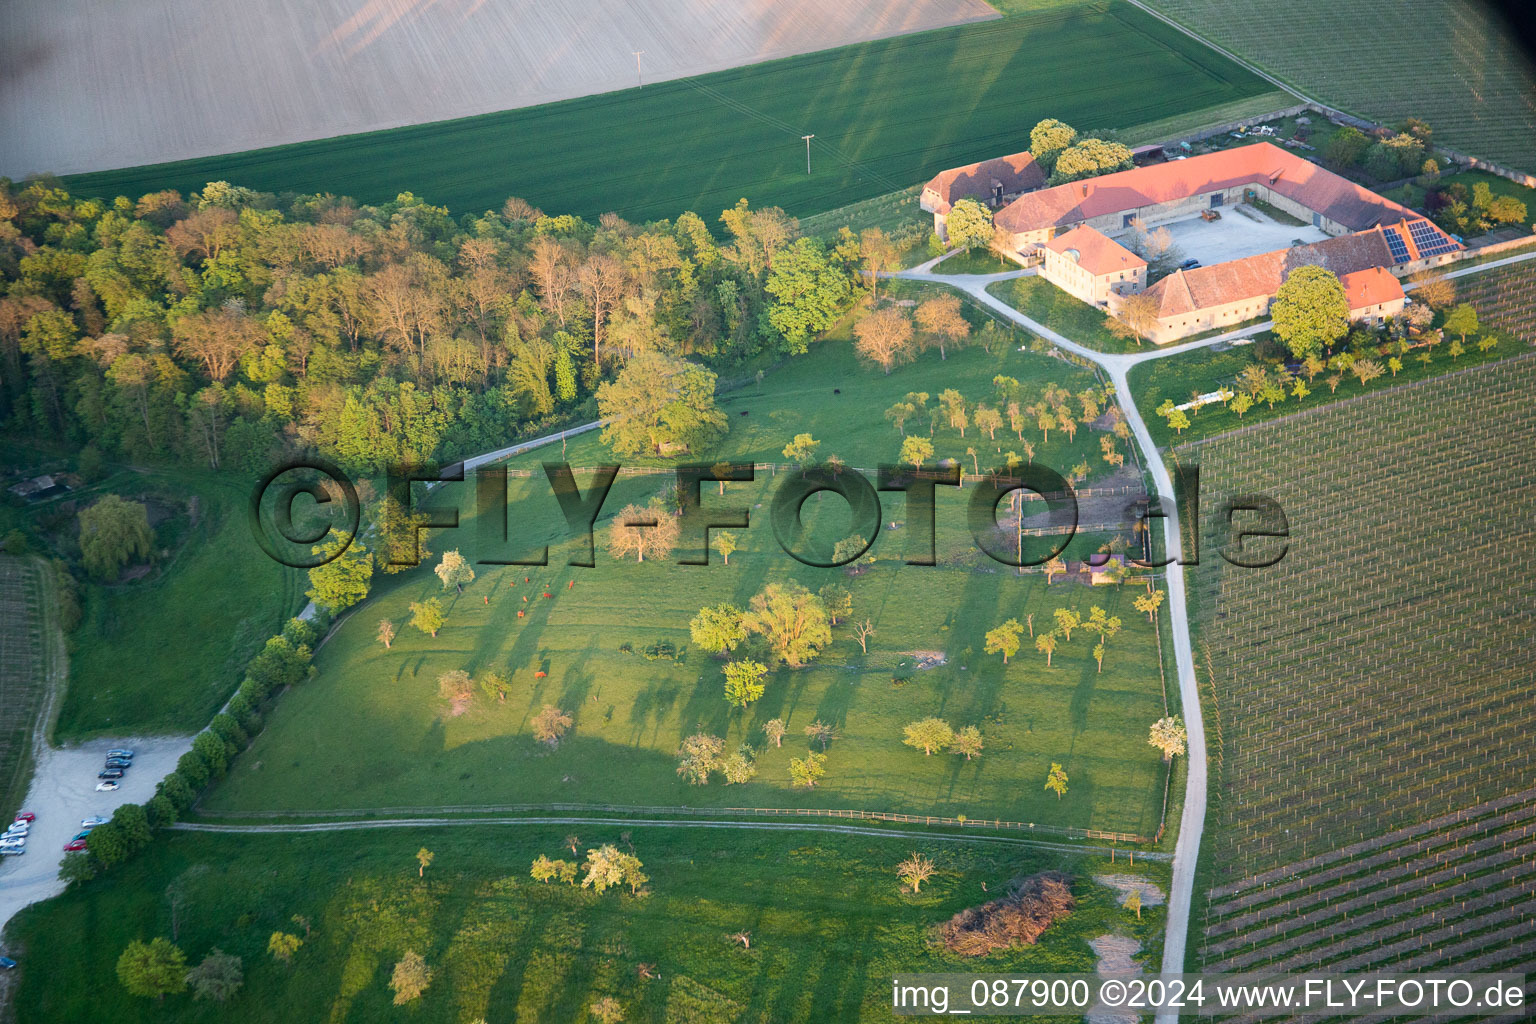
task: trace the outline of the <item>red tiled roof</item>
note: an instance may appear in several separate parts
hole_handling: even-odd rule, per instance
[[[1379,266],[1346,274],[1340,277],[1351,311],[1403,299],[1405,294],[1400,282],[1393,274]]]
[[[1077,254],[1075,261],[1092,275],[1097,276],[1147,266],[1143,259],[1095,229],[1081,225],[1047,242],[1043,246],[1059,254],[1064,254],[1073,249]]]
[[[1337,237],[1314,243],[1175,273],[1164,278],[1145,291],[1159,301],[1159,319],[1252,299],[1272,298],[1292,269],[1304,265],[1318,265],[1330,270],[1343,279],[1361,272],[1378,271],[1390,278],[1391,274],[1379,268],[1392,262],[1381,232],[1372,231]],[[1378,291],[1385,288],[1384,283],[1371,286]],[[1350,309],[1360,308],[1352,303]]]
[[[1027,151],[995,158],[940,172],[924,188],[923,192],[936,195],[935,212],[947,214],[952,204],[960,199],[969,197],[983,199],[990,197],[994,183],[1000,184],[1005,194],[1012,195],[1040,188],[1045,182],[1044,171]]]
[[[1271,143],[1258,143],[1238,148],[1104,175],[1026,194],[998,213],[994,222],[1015,233],[1074,224],[1089,219],[1249,184],[1261,184],[1355,231],[1414,217],[1411,211]]]

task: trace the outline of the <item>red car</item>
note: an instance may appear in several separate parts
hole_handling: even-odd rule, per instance
[[[65,845],[64,850],[66,852],[82,851],[86,849],[88,843],[83,839],[76,839]]]
[[[30,823],[36,821],[36,816],[34,813],[27,811],[20,811],[15,817],[15,821],[24,821]]]

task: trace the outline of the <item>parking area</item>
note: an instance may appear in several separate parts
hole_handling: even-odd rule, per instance
[[[0,929],[21,908],[63,890],[57,876],[65,845],[81,830],[80,820],[91,816],[109,817],[119,805],[130,802],[143,803],[154,795],[156,784],[173,770],[179,757],[190,748],[191,737],[105,739],[74,747],[45,750],[38,760],[23,810],[36,814],[23,855],[0,857]],[[133,749],[133,763],[115,792],[99,792],[95,789],[108,749]]]
[[[1165,224],[1185,259],[1193,258],[1208,266],[1262,253],[1288,248],[1299,242],[1319,242],[1331,236],[1312,225],[1295,225],[1279,223],[1252,207],[1245,205],[1220,208],[1221,219],[1207,222],[1198,216]]]

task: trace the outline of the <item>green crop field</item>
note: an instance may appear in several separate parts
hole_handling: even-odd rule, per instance
[[[1477,955],[1520,952],[1511,936],[1529,936],[1536,909],[1528,866],[1532,835],[1519,816],[1532,797],[1488,804],[1530,788],[1536,761],[1532,746],[1530,581],[1536,569],[1536,481],[1528,471],[1536,358],[1527,355],[1175,449],[1179,463],[1200,465],[1202,502],[1211,511],[1225,495],[1263,493],[1280,502],[1291,525],[1288,552],[1272,569],[1241,569],[1215,554],[1223,539],[1209,510],[1192,599],[1213,772],[1212,805],[1201,867],[1211,890],[1202,956],[1208,964],[1454,964],[1463,969]],[[1524,881],[1501,890],[1501,870]]]
[[[965,522],[968,493],[940,489],[936,567],[905,566],[908,519],[899,497],[884,498],[886,530],[872,550],[878,561],[859,575],[802,566],[778,550],[766,511],[790,469],[705,493],[712,506],[750,505],[754,521],[728,567],[614,560],[600,524],[596,569],[566,569],[564,546],[552,544],[550,568],[489,567],[459,596],[424,568],[381,584],[317,654],[318,677],[282,696],[265,731],[202,805],[209,812],[532,803],[853,808],[994,818],[1152,835],[1160,823],[1163,768],[1145,733],[1165,709],[1154,626],[1130,606],[1139,586],[1100,587],[1011,573],[978,551]],[[852,467],[895,461],[900,438],[882,412],[908,390],[956,387],[973,402],[989,395],[996,373],[1013,374],[1033,388],[1052,380],[1077,392],[1094,382],[1089,372],[1006,345],[925,356],[887,376],[856,362],[846,340],[831,340],[723,401],[733,433],[709,458],[785,461],[780,450],[794,433],[809,432]],[[791,580],[812,588],[839,581],[854,593],[853,618],[870,618],[876,630],[866,656],[845,623],[813,667],[774,674],[765,697],[742,713],[725,703],[719,662],[689,645],[688,622],[701,606],[727,600],[742,606],[767,582]],[[1029,640],[1009,666],[983,651],[982,633],[1013,615],[1044,629],[1058,607],[1087,613],[1094,604],[1123,619],[1099,673],[1088,634],[1077,632],[1047,666]],[[676,774],[675,752],[683,738],[699,729],[756,748],[760,775],[746,785],[690,787]],[[901,744],[903,725],[929,714],[982,728],[988,747],[975,762],[947,754],[928,757]],[[512,522],[525,548],[559,539],[558,515],[541,474],[511,479]],[[505,704],[481,698],[456,716],[437,692],[437,676],[460,667],[475,674],[494,667],[509,673],[514,689]],[[791,789],[787,763],[809,748],[802,728],[815,719],[837,726],[823,785],[810,792]],[[1037,461],[1064,469],[1089,458],[1099,465],[1087,483],[1108,479],[1095,429],[1040,440]],[[1010,433],[991,442],[938,430],[938,452],[983,467],[1020,443]],[[554,751],[531,740],[529,721],[548,702],[570,710],[574,732]],[[449,609],[448,624],[435,640],[407,626],[407,604],[436,594]],[[825,544],[851,532],[844,503],[812,500],[807,517]],[[460,489],[461,529],[430,541],[433,550],[477,548],[470,491]],[[604,514],[657,491],[669,477],[621,476]],[[591,434],[572,440],[564,458],[587,467],[610,457]],[[1075,788],[1061,801],[1042,789],[1050,762],[1063,762]],[[1083,524],[1102,525],[1106,507],[1118,518],[1130,496],[1082,508]],[[767,743],[760,727],[776,716],[790,729],[782,748]],[[401,633],[388,651],[374,637],[383,617],[398,624]],[[647,659],[645,650],[666,641],[686,652],[683,659]],[[941,651],[948,661],[938,668],[914,669],[917,651]],[[523,471],[560,454],[552,447],[512,463]],[[1079,559],[1110,537],[1100,534],[1075,541]]]
[[[1084,130],[1125,128],[1272,93],[1269,84],[1125,2],[1095,2],[1025,12],[999,20],[840,48],[685,80],[484,116],[163,165],[66,178],[76,195],[137,195],[165,187],[192,191],[217,178],[265,191],[343,193],[365,203],[391,199],[405,187],[457,214],[499,207],[508,195],[519,195],[549,211],[589,216],[612,210],[632,220],[672,217],[690,208],[709,216],[743,197],[805,216],[910,186],[945,168],[1026,147],[1028,130],[1044,117],[1059,117]],[[801,135],[814,132],[813,173],[807,176]]]
[[[1165,889],[1166,864],[1111,865],[1107,859],[989,845],[797,832],[735,832],[697,828],[516,826],[372,831],[299,836],[174,834],[108,877],[22,912],[11,932],[26,952],[14,1004],[20,1020],[209,1021],[248,1022],[413,1020],[431,1022],[588,1020],[587,1007],[604,996],[617,998],[628,1022],[799,1022],[891,1020],[889,977],[907,971],[968,971],[977,964],[931,945],[928,930],[957,912],[1005,890],[1008,880],[1051,869],[1071,874],[1077,908],[1032,945],[987,957],[987,971],[1091,971],[1095,960],[1087,941],[1108,931],[1135,938],[1154,964],[1165,918],[1162,905],[1134,915],[1115,905],[1116,893],[1092,881],[1095,872],[1136,873]],[[130,996],[114,976],[116,957],[129,941],[173,934],[166,889],[176,883],[185,895],[178,911],[177,942],[194,965],[215,946],[242,958],[245,984],[227,1005],[174,994],[162,1002]],[[570,858],[566,833],[577,832],[583,848],[630,839],[650,879],[644,897],[532,881],[528,865],[538,855]],[[434,975],[418,1004],[391,1007],[390,968],[408,948],[422,955]],[[893,868],[916,847],[941,866],[919,895],[902,895]],[[309,936],[286,968],[266,953],[274,930]],[[419,879],[415,852],[425,845],[437,856]],[[750,932],[749,950],[730,936]]]
[[[1416,116],[1432,124],[1437,142],[1530,172],[1536,170],[1536,76],[1506,27],[1489,6],[1445,0],[1298,0],[1282,4],[1249,0],[1150,0],[1150,4],[1196,32],[1323,102],[1377,120],[1394,121]]]

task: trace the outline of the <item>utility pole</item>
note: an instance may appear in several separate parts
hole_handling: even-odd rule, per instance
[[[643,88],[643,79],[641,71],[641,66],[640,57],[646,51],[631,51],[636,58],[637,70],[637,88]]]
[[[808,134],[801,137],[806,143],[807,172],[808,176],[811,172],[811,164],[810,141],[815,137],[814,134]]]

